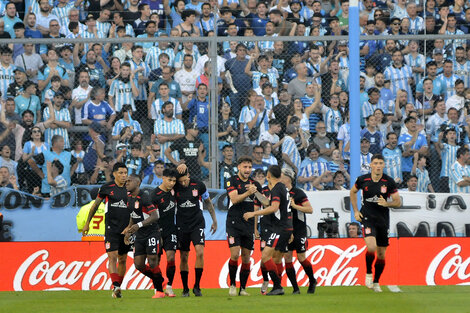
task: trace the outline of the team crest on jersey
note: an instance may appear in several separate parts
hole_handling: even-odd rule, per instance
[[[197,189],[193,189],[192,192],[193,197],[198,197],[198,190]]]
[[[105,244],[105,248],[106,250],[110,249],[111,245],[110,242],[106,242]]]
[[[173,189],[171,191],[172,196],[174,196],[175,193]]]
[[[135,201],[135,209],[138,209],[139,207],[139,201]]]
[[[366,229],[365,227],[365,233],[366,235],[371,234],[371,228],[367,227]]]
[[[381,193],[387,193],[387,186],[383,185],[382,187],[381,185]]]
[[[229,244],[234,244],[235,240],[234,242],[234,237],[230,236],[232,237],[229,237],[228,242],[229,240]]]
[[[227,187],[230,187],[230,182],[229,180],[226,184]]]

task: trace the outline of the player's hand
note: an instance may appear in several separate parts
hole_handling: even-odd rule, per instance
[[[254,234],[256,240],[260,239],[260,235],[258,230],[256,228]]]
[[[129,240],[130,236],[131,235],[126,233],[124,237],[124,240],[123,240],[126,245],[130,245],[130,241]]]
[[[244,221],[248,221],[250,218],[254,217],[254,212],[247,212],[245,214],[244,212],[243,218],[246,220]]]
[[[187,168],[186,164],[182,163],[183,164],[179,164],[176,169],[179,172],[177,173],[183,174],[187,169]]]
[[[291,234],[288,242],[289,244],[293,242],[294,238],[293,234]]]
[[[127,234],[129,234],[130,235],[136,233],[139,228],[140,227],[136,224],[134,224],[127,230]]]
[[[355,212],[354,215],[355,219],[359,222],[363,222],[362,221],[363,216],[362,213],[358,211],[359,212]]]
[[[215,234],[215,233],[217,229],[217,222],[213,222],[213,224],[211,226],[210,230],[211,234]]]
[[[387,206],[387,200],[382,197],[384,196],[380,196],[380,197],[377,202],[380,206],[388,207]]]
[[[85,224],[82,230],[82,235],[85,236],[88,234],[89,230],[89,223],[85,223]]]
[[[255,185],[253,184],[249,184],[248,186],[248,190],[247,190],[251,196],[252,195],[255,193],[256,193],[257,189]]]

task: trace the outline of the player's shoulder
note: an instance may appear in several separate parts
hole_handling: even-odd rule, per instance
[[[304,190],[300,188],[296,187],[293,187],[290,191],[291,195],[298,197],[306,197],[306,194]]]
[[[395,182],[395,180],[391,177],[384,173],[382,176],[381,181],[391,182]]]

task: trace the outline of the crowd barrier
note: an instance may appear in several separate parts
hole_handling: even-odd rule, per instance
[[[95,242],[23,242],[21,243],[0,243],[0,262],[2,266],[0,272],[0,291],[41,290],[110,290],[111,282],[107,269],[107,258],[103,243]],[[387,263],[381,281],[382,285],[470,285],[470,238],[392,238],[387,254]],[[363,285],[365,275],[365,246],[363,240],[357,239],[319,239],[309,240],[308,259],[312,262],[314,270],[320,286],[342,286]],[[201,284],[202,288],[228,288],[228,262],[230,255],[227,243],[223,241],[207,241],[205,251],[205,266]],[[136,270],[133,264],[133,256],[130,252],[127,263],[128,269],[122,285],[124,289],[152,289],[152,282]],[[260,260],[259,243],[251,257],[251,272],[247,287],[259,287],[263,281],[260,269]],[[299,285],[304,286],[308,285],[308,280],[299,262],[295,261]],[[174,288],[181,288],[181,282],[178,274],[174,283]],[[194,251],[190,255],[189,264],[194,264]],[[190,270],[189,282],[194,281],[194,272]],[[282,284],[289,285],[284,272]],[[167,263],[163,258],[161,264],[163,272]]]

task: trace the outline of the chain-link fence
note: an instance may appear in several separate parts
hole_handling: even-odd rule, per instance
[[[246,28],[244,37],[196,37],[182,26],[179,33],[159,33],[159,37],[132,39],[127,27],[113,29],[125,33],[118,38],[97,39],[85,31],[76,39],[59,39],[12,41],[1,52],[2,69],[1,90],[3,97],[0,134],[2,141],[2,186],[10,185],[32,193],[53,194],[72,184],[100,184],[110,180],[112,164],[117,161],[126,162],[130,173],[142,175],[144,184],[158,185],[165,167],[186,163],[192,176],[205,180],[213,188],[223,188],[227,179],[237,171],[236,158],[242,155],[251,155],[253,159],[253,177],[264,186],[268,165],[276,164],[292,168],[297,174],[297,184],[308,191],[347,188],[349,184],[349,138],[361,135],[361,173],[368,172],[371,155],[382,152],[386,159],[386,170],[404,189],[447,193],[455,180],[449,179],[451,167],[457,159],[457,148],[468,145],[467,109],[470,102],[470,55],[466,36],[382,36],[362,35],[360,46],[361,77],[349,77],[348,36],[323,36],[326,30],[320,25],[280,25],[270,22],[265,25],[265,37],[253,37],[258,29]],[[361,112],[361,134],[351,134],[348,121],[350,107]],[[360,79],[360,99],[349,99],[349,83],[350,79]],[[95,16],[86,16],[87,25],[101,31],[99,21],[92,27]]]

